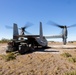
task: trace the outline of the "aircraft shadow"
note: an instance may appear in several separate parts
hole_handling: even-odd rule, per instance
[[[45,52],[43,53],[48,52],[60,52],[56,50],[48,50],[46,49],[51,49],[51,47],[46,47],[48,48],[35,48],[35,50],[31,50],[24,54],[27,54],[35,52]]]

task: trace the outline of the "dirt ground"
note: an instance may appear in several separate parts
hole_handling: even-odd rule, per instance
[[[76,62],[69,61],[70,58],[76,58],[76,46],[75,48],[76,44],[75,43],[71,43],[66,45],[67,46],[62,45],[62,43],[49,43],[50,48],[49,49],[45,49],[43,52],[43,50],[39,50],[29,53],[27,53],[23,55],[18,54],[16,57],[16,59],[10,61],[6,61],[3,57],[6,53],[5,51],[7,44],[0,44],[0,75],[65,75],[66,72],[76,71]],[[72,56],[68,57],[66,57],[61,54],[65,54],[63,53],[68,53]]]

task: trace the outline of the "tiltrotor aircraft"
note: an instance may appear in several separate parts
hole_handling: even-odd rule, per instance
[[[21,30],[21,34],[19,35],[17,23],[16,25],[14,22],[13,27],[13,40],[10,42],[8,44],[7,51],[6,49],[7,52],[12,51],[18,50],[20,54],[21,53],[22,54],[31,49],[32,50],[36,47],[40,46],[45,47],[47,47],[47,41],[45,37],[44,38],[42,28],[42,24],[40,21],[40,34],[38,35],[25,35],[24,32],[29,33],[25,30],[27,27],[27,26],[19,28]],[[25,40],[25,38],[26,38],[26,39]]]
[[[14,23],[13,26],[13,40],[8,43],[8,46],[6,52],[14,51],[18,50],[20,54],[21,53],[22,54],[30,50],[34,50],[34,49],[39,47],[39,46],[43,47],[47,47],[48,46],[48,42],[47,42],[46,38],[63,38],[63,44],[66,44],[67,34],[67,26],[65,26],[55,25],[63,29],[63,31],[61,35],[49,36],[43,36],[42,23],[41,21],[40,24],[40,28],[39,32],[40,30],[39,35],[25,35],[25,32],[28,33],[25,29],[29,26],[21,27],[22,28],[18,28],[17,24]],[[21,31],[21,34],[19,34],[18,29],[22,30]]]

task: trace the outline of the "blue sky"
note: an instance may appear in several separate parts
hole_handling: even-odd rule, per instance
[[[47,22],[49,21],[53,21],[57,23],[62,25],[66,25],[68,26],[74,24],[76,24],[76,0],[0,0],[0,39],[5,38],[9,39],[12,38],[13,31],[14,30],[5,28],[6,25],[11,26],[13,26],[13,23],[17,23],[19,27],[23,26],[28,22],[35,24],[26,30],[33,34],[39,34],[39,22],[41,21],[43,25],[43,34],[46,35],[56,35],[61,33],[61,29],[58,28],[51,25],[48,25]],[[68,40],[76,40],[76,27],[71,27],[73,28],[68,29]],[[57,40],[59,41],[63,39],[49,39],[52,40]]]

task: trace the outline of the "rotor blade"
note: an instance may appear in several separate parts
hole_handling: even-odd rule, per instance
[[[70,26],[67,26],[67,28],[74,27],[76,26],[76,24],[74,24]]]
[[[21,30],[23,28],[25,29],[33,25],[33,23],[27,22],[24,26],[20,28],[17,28]]]
[[[5,27],[9,29],[13,29],[13,27],[9,26],[6,25]]]
[[[52,21],[49,21],[47,24],[56,26],[61,28],[65,28],[64,27],[63,25],[60,25]]]
[[[24,27],[27,28],[33,25],[33,23],[27,22]]]
[[[22,29],[24,28],[25,29],[29,27],[30,26],[25,26],[17,29],[23,30]]]
[[[25,31],[26,34],[31,34],[27,31]]]
[[[27,22],[26,25],[35,25],[33,23],[29,22]]]

